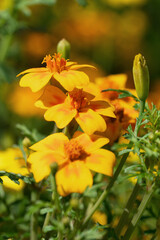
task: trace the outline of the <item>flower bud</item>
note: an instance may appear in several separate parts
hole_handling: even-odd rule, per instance
[[[69,59],[70,55],[70,48],[71,48],[70,44],[66,39],[62,39],[57,45],[57,52],[63,55],[61,56],[66,59]]]
[[[28,147],[31,146],[31,142],[29,138],[27,137],[25,137],[22,142],[24,147]]]
[[[145,58],[140,54],[139,54],[135,56],[133,66],[133,75],[136,91],[138,96],[141,101],[145,101],[148,96],[149,92],[149,73]]]

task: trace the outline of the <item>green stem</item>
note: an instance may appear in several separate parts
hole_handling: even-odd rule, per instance
[[[149,192],[146,192],[140,205],[137,212],[134,216],[124,236],[124,238],[125,240],[129,240],[137,224],[143,213],[143,212],[145,209],[148,203],[151,198],[152,195],[154,191],[154,183],[151,188],[147,191]]]
[[[52,194],[54,194],[52,198],[52,201],[55,201],[56,208],[57,212],[56,213],[58,221],[61,222],[61,208],[59,199],[59,195],[57,191],[57,188],[56,181],[54,173],[51,173],[50,176],[51,185],[52,189]],[[62,229],[58,229],[58,236],[57,236],[59,240],[62,240],[63,238],[63,234],[61,230]]]
[[[39,239],[37,237],[37,223],[36,218],[37,220],[36,215],[36,213],[34,213],[31,215],[30,228],[30,240],[35,240]],[[37,197],[36,192],[32,191],[31,196],[31,202],[34,203],[36,201]]]
[[[130,212],[131,211],[137,196],[141,188],[139,184],[137,182],[136,184],[129,199],[125,208],[121,216],[118,224],[115,230],[115,231],[118,237],[119,235],[120,237],[121,232],[123,228],[127,223]]]
[[[144,111],[145,105],[145,101],[140,100],[140,108],[139,117],[141,117],[141,116]]]
[[[42,229],[43,233],[44,232],[44,228],[49,224],[51,213],[49,211],[46,215]]]
[[[1,43],[0,50],[1,54],[0,55],[0,63],[2,63],[4,61],[7,54],[8,50],[9,47],[11,42],[12,36],[11,34],[7,35],[6,35],[2,41]]]
[[[52,190],[53,197],[53,201],[55,201],[56,209],[57,207],[58,212],[61,212],[61,209],[59,199],[59,195],[58,195],[56,183],[55,176],[54,177],[52,172],[50,175],[50,179]],[[59,218],[59,213],[58,216]]]
[[[144,111],[145,105],[145,101],[140,100],[140,107],[139,116],[136,122],[135,129],[134,130],[135,136],[137,136],[141,125],[140,126],[142,119],[141,117]]]
[[[127,153],[125,153],[121,159],[121,160],[115,172],[108,185],[99,198],[95,204],[91,209],[85,218],[83,222],[83,226],[87,223],[92,216],[99,206],[103,201],[106,197],[108,193],[114,184],[117,179],[117,178],[121,171],[123,166],[126,161],[127,158],[129,154],[129,152]],[[132,144],[129,144],[128,148],[126,149],[130,149],[132,148]]]

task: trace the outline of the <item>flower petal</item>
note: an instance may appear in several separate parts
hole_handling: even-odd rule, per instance
[[[63,134],[65,133],[55,133],[53,134],[52,134],[38,142],[31,146],[30,149],[34,150],[35,151],[45,151],[52,150],[61,151],[62,154],[64,148],[64,144],[68,142],[69,141],[67,137]]]
[[[79,112],[75,119],[77,119],[76,120],[84,132],[85,132],[90,135],[94,133],[96,131],[104,132],[106,129],[106,124],[104,119],[99,114],[95,112],[91,109],[85,109],[81,112]]]
[[[105,137],[103,137],[93,134],[90,136],[88,134],[80,132],[81,131],[77,131],[73,136],[73,138],[76,138],[78,143],[85,149],[87,153],[89,153],[96,150],[105,145],[109,142],[109,139]]]
[[[48,108],[53,106],[59,104],[63,103],[66,97],[66,96],[59,88],[49,85],[47,85],[42,95],[39,99],[39,100],[35,102],[35,106],[43,109],[48,109]]]
[[[75,192],[79,193],[83,193],[85,190],[87,186],[91,187],[93,183],[92,175],[88,168],[87,168],[83,162],[77,160],[77,161],[69,163],[64,167],[57,171],[56,176],[57,189],[60,195],[65,196],[71,193]]]
[[[77,87],[78,88],[82,87],[88,84],[89,83],[89,79],[87,75],[83,72],[71,70],[65,71],[67,70],[63,71],[59,73],[56,72],[54,75],[54,77],[67,91],[71,91],[75,88]]]
[[[103,149],[99,149],[95,151],[92,154],[86,158],[85,163],[88,168],[96,172],[97,172],[110,176],[114,175],[113,174],[113,169],[115,162],[115,155],[110,151]]]
[[[33,73],[44,72],[48,71],[48,69],[44,67],[40,67],[42,68],[31,68],[24,71],[23,71],[17,75],[17,77],[24,74],[29,73]]]
[[[87,67],[95,69],[97,68],[91,65],[85,64],[76,64],[70,67],[70,69],[74,70],[72,69],[77,69]]]
[[[70,108],[70,105],[69,105],[65,103],[61,103],[63,104],[59,104],[52,107],[47,110],[44,116],[47,121],[55,121],[58,128],[63,128],[68,125],[71,121],[76,115],[78,110]]]
[[[36,182],[38,182],[40,181],[49,175],[51,170],[50,167],[51,164],[55,162],[57,162],[58,165],[60,165],[66,161],[68,160],[62,155],[61,154],[54,151],[44,151],[42,152],[35,152],[31,154],[30,155],[27,160],[30,170],[33,174]]]
[[[114,118],[116,118],[115,114],[113,113],[114,109],[114,107],[110,105],[107,101],[99,100],[95,101],[91,101],[90,105],[90,109],[91,108],[98,113],[103,115],[106,116]]]
[[[41,71],[43,72],[29,73],[27,74],[22,77],[20,81],[20,86],[23,87],[30,87],[33,92],[36,92],[43,88],[49,81],[51,78],[53,74],[48,71],[49,72],[45,72]]]

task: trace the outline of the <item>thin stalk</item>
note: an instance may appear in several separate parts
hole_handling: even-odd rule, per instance
[[[57,187],[54,173],[51,173],[50,176],[51,185],[52,189],[52,195],[53,193],[52,201],[55,201],[55,203],[57,211],[57,218],[59,221],[60,223],[61,221],[61,208],[59,199],[59,195],[57,191]],[[57,236],[59,240],[62,240],[63,238],[63,234],[61,230],[59,228],[58,231],[58,236]]]
[[[137,212],[134,216],[124,236],[124,238],[125,240],[129,240],[132,234],[133,233],[136,226],[143,213],[143,212],[145,209],[148,203],[151,198],[152,195],[154,191],[154,183],[151,188],[147,191],[149,192],[146,192],[140,205]]]
[[[123,228],[127,223],[130,212],[131,211],[135,201],[139,192],[141,188],[139,184],[137,182],[136,184],[129,199],[125,208],[121,216],[118,224],[116,228],[115,227],[115,231],[118,237],[119,235],[120,237],[121,232]]]
[[[43,232],[44,230],[44,228],[49,224],[51,213],[49,211],[46,215],[42,229]]]
[[[35,240],[39,239],[37,237],[37,222],[36,213],[34,213],[31,215],[30,226],[30,240]],[[32,190],[31,197],[31,202],[34,203],[36,201],[37,197],[36,193],[33,191]]]
[[[53,176],[52,172],[50,175],[50,179],[52,190],[52,194],[54,195],[53,200],[54,202],[55,200],[55,204],[57,208],[58,212],[61,212],[61,209],[59,199],[59,195],[58,195],[56,183],[55,176]]]
[[[99,198],[95,204],[91,209],[85,218],[83,222],[83,226],[87,223],[92,216],[99,206],[103,201],[106,197],[108,193],[114,184],[117,179],[117,178],[121,171],[123,166],[126,161],[127,157],[128,157],[129,153],[125,153],[121,159],[121,160],[115,172],[108,185]],[[132,144],[130,144],[127,149],[131,149],[132,148]]]

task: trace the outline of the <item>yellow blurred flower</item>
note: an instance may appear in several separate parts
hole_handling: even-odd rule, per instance
[[[93,183],[92,175],[90,170],[104,174],[112,177],[113,172],[113,168],[115,161],[115,155],[111,152],[104,149],[99,149],[110,141],[106,138],[95,138],[95,136],[91,137],[84,133],[76,132],[75,136],[70,140],[62,133],[56,133],[49,136],[37,143],[30,147],[30,148],[36,152],[30,154],[28,161],[30,169],[34,176],[36,182],[39,182],[50,174],[50,165],[55,162],[58,164],[58,170],[56,174],[56,178],[57,188],[60,195],[65,196],[73,192],[83,193],[87,186],[91,187]]]
[[[147,1],[145,0],[102,0],[105,2],[109,3],[111,5],[116,7],[123,6],[142,5]]]
[[[92,218],[95,223],[98,223],[102,225],[106,225],[107,223],[107,218],[106,214],[100,211],[96,211],[93,215]]]
[[[17,148],[10,148],[4,151],[0,151],[0,170],[14,173],[18,174],[26,175],[29,173],[26,167],[25,161],[23,158],[21,151]],[[5,187],[11,190],[20,191],[24,186],[24,182],[21,180],[19,180],[20,184],[19,185],[10,180],[7,176],[4,176],[0,178],[2,178],[4,187]]]
[[[59,88],[52,86],[47,86],[45,89],[43,94],[36,103],[35,106],[46,109],[45,115],[44,116],[47,121],[55,121],[58,128],[63,128],[69,124],[74,117],[78,124],[79,124],[83,131],[90,135],[97,131],[102,132],[106,130],[106,124],[102,116],[106,116],[110,117],[115,118],[113,111],[113,107],[106,101],[102,100],[94,100],[95,96],[94,95],[80,89],[75,88],[73,91],[67,93],[67,95],[62,92]]]
[[[12,7],[13,3],[13,0],[1,0],[0,3],[0,10],[4,10]]]
[[[30,32],[27,36],[23,36],[25,37],[22,42],[23,46],[23,51],[30,55],[32,57],[41,58],[47,52],[51,49],[52,45],[51,36],[45,33],[37,32]]]
[[[17,114],[24,117],[41,116],[43,116],[44,112],[44,110],[37,108],[34,105],[35,101],[39,98],[42,93],[42,91],[40,91],[36,93],[32,93],[32,91],[28,88],[21,88],[18,84],[14,84],[14,85],[9,86],[9,91],[12,87],[12,90],[7,97],[7,103],[10,109]]]
[[[76,87],[83,87],[83,86],[88,84],[89,83],[89,79],[87,75],[83,72],[79,71],[77,71],[77,69],[85,67],[93,67],[89,65],[78,65],[74,62],[71,62],[62,58],[60,54],[58,54],[60,53],[56,54],[52,57],[49,55],[45,57],[42,63],[46,63],[46,67],[36,68],[32,68],[24,71],[17,75],[17,76],[21,75],[25,75],[21,78],[20,82],[20,86],[23,87],[30,87],[33,92],[37,92],[38,91],[48,84],[50,80],[52,81],[53,79],[59,82],[67,91],[71,91]]]

